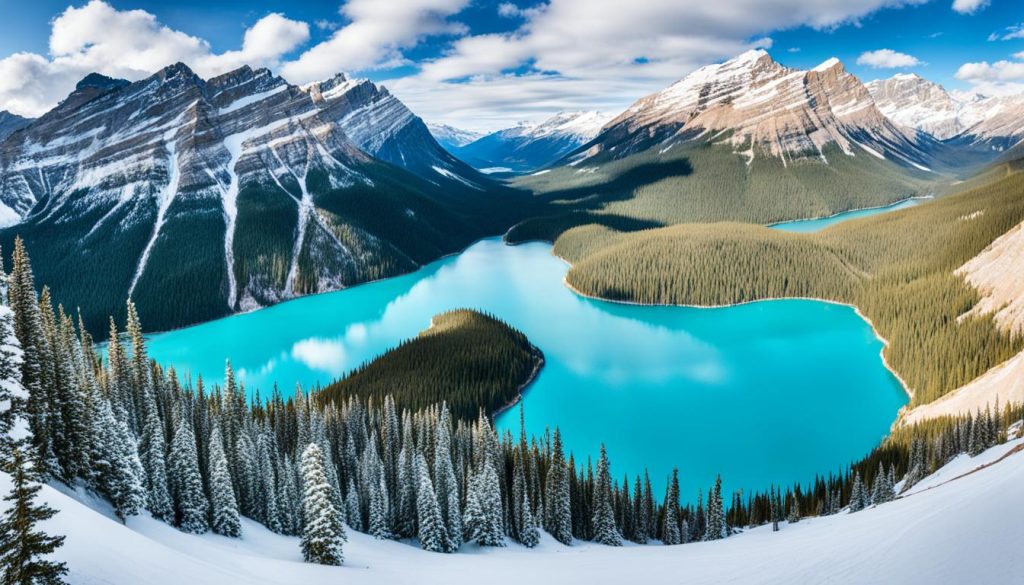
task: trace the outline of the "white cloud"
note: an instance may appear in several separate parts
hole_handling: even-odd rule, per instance
[[[1001,40],[1005,41],[1019,39],[1024,39],[1024,23],[1008,26],[1002,33],[991,33],[988,37],[988,41],[996,41]]]
[[[1002,60],[991,64],[986,61],[973,63],[965,63],[958,70],[955,75],[957,79],[972,82],[991,82],[1024,81],[1024,62]]]
[[[421,75],[387,82],[388,86],[420,115],[432,120],[486,131],[485,118],[500,126],[512,123],[521,116],[515,112],[502,117],[498,107],[510,107],[513,111],[540,110],[536,104],[512,101],[541,93],[547,109],[542,114],[578,107],[621,110],[638,97],[657,90],[678,79],[699,66],[726,58],[753,46],[766,46],[771,40],[749,41],[768,31],[807,25],[824,30],[853,22],[882,8],[919,4],[925,0],[719,0],[710,3],[702,0],[551,0],[523,10],[523,23],[516,31],[505,34],[483,34],[457,39],[443,56],[423,64]],[[499,8],[506,16],[519,12]],[[523,79],[523,87],[516,86],[514,79]],[[569,91],[589,91],[582,96]]]
[[[798,47],[791,47],[787,49],[787,52],[792,53],[798,53],[802,50]]]
[[[242,49],[214,55],[205,40],[165,27],[150,13],[140,10],[119,11],[102,0],[92,0],[81,8],[69,7],[52,21],[48,56],[22,52],[0,59],[0,107],[23,115],[38,116],[53,106],[73,89],[76,82],[90,72],[136,80],[150,75],[161,68],[178,61],[185,62],[203,76],[217,75],[246,63],[255,66],[275,66],[283,56],[308,39],[308,25],[274,14],[264,17],[245,31]]]
[[[1016,53],[1013,55],[1013,59],[1024,60],[1024,51]]]
[[[341,14],[350,21],[334,33],[331,38],[307,50],[296,60],[285,65],[281,71],[292,83],[304,83],[328,77],[342,70],[363,70],[394,67],[406,63],[402,51],[416,45],[424,38],[444,34],[461,35],[467,32],[464,25],[448,21],[448,17],[459,12],[468,4],[469,0],[411,0],[393,1],[371,0],[350,0],[341,7]]]
[[[868,66],[872,68],[902,68],[920,65],[922,63],[916,57],[889,49],[881,49],[873,51],[865,52],[860,55],[857,60],[857,64]]]
[[[952,8],[955,11],[962,14],[973,14],[986,7],[989,5],[989,0],[954,0]]]

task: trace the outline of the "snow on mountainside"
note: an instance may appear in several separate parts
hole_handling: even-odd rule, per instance
[[[52,285],[60,297],[81,299],[89,319],[119,313],[128,293],[142,300],[140,309],[170,295],[160,313],[146,320],[157,328],[180,325],[405,271],[471,242],[488,223],[476,217],[489,204],[480,195],[487,179],[443,150],[430,135],[422,121],[384,89],[366,81],[350,81],[342,76],[301,89],[265,70],[246,67],[205,81],[178,63],[134,84],[90,74],[60,105],[0,143],[0,223],[16,225],[3,234],[6,243],[16,232],[26,238],[34,259],[44,266],[41,281]],[[107,291],[123,291],[123,296],[97,291],[82,267],[92,258],[103,258]],[[380,160],[405,169],[407,174],[383,165]]]
[[[428,123],[427,126],[433,136],[443,147],[451,152],[476,140],[484,136],[479,133],[458,128],[443,124]]]
[[[977,122],[967,127],[955,140],[959,143],[985,147],[992,150],[1001,151],[1008,150],[1024,142],[1024,93],[1013,95],[988,97],[972,103],[970,109]]]
[[[611,116],[595,111],[563,112],[538,123],[524,123],[489,134],[455,151],[458,156],[479,168],[494,167],[507,167],[517,172],[529,172],[548,165],[588,142],[598,135]]]
[[[929,160],[924,137],[894,124],[879,111],[865,86],[836,59],[830,59],[811,70],[790,69],[776,62],[763,49],[749,51],[723,63],[702,67],[668,88],[639,100],[618,117],[607,124],[592,146],[570,159],[575,164],[604,152],[618,159],[653,147],[663,151],[680,142],[699,139],[730,144],[736,152],[751,160],[759,155],[780,158],[784,164],[796,160],[816,160],[826,163],[825,148],[832,145],[848,156],[869,156],[886,159],[903,166],[926,171]]]
[[[68,537],[55,556],[69,565],[71,583],[234,585],[332,585],[336,583],[439,584],[463,583],[472,575],[498,585],[528,583],[604,583],[626,581],[659,584],[691,583],[696,584],[807,583],[851,584],[888,583],[916,585],[984,583],[1013,584],[1024,571],[1022,526],[1024,510],[1020,505],[1020,486],[1024,481],[1024,458],[1020,438],[971,458],[962,454],[895,501],[856,513],[806,519],[773,533],[766,525],[723,540],[666,547],[656,545],[612,547],[580,542],[565,548],[543,532],[540,545],[532,551],[514,543],[499,549],[483,549],[464,544],[462,552],[450,555],[426,552],[408,544],[381,540],[349,529],[342,568],[302,563],[298,539],[273,534],[257,523],[243,519],[243,538],[186,534],[151,518],[133,517],[124,525],[114,520],[107,505],[84,494],[44,486],[39,497],[60,512],[41,526],[47,531]],[[0,473],[0,491],[10,489],[9,476]]]
[[[898,74],[888,79],[871,81],[866,86],[880,111],[896,123],[927,132],[939,139],[947,139],[959,134],[964,128],[970,125],[970,113],[964,111],[966,104],[954,99],[942,86],[922,78],[915,74]]]
[[[979,146],[998,151],[1009,149],[1024,139],[1024,95],[986,97],[981,95],[961,92],[947,92],[942,86],[913,74],[899,74],[889,79],[872,81],[867,86],[880,110],[896,123],[926,132],[941,140],[951,139],[961,146]]]

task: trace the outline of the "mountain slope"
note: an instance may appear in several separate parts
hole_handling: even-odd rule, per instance
[[[593,222],[627,231],[687,222],[740,221],[767,224],[792,219],[826,216],[856,208],[878,206],[930,192],[934,183],[945,175],[930,168],[946,169],[946,147],[926,134],[895,125],[878,110],[866,88],[834,58],[809,71],[790,69],[775,62],[766,52],[756,49],[723,63],[702,68],[662,91],[641,99],[604,127],[599,135],[542,175],[519,178],[515,185],[530,189],[552,204],[552,215],[528,220],[509,232],[510,240],[553,239],[570,227]]]
[[[440,145],[453,154],[458,149],[482,137],[482,134],[458,128],[443,124],[427,124],[429,130],[434,138]]]
[[[487,135],[456,150],[456,155],[478,168],[506,168],[519,173],[530,172],[551,164],[595,137],[610,117],[599,112],[566,112],[560,113],[538,124],[523,124]]]
[[[267,71],[245,68],[205,81],[179,63],[135,84],[91,75],[59,106],[0,144],[0,201],[23,220],[2,232],[0,242],[8,251],[15,234],[24,237],[37,267],[37,282],[52,285],[56,300],[77,299],[90,330],[100,331],[108,314],[121,314],[127,296],[135,297],[147,326],[164,329],[403,272],[460,248],[483,235],[499,232],[511,219],[514,194],[496,187],[442,150],[415,116],[385,91],[358,83],[336,97],[294,87]],[[417,154],[398,167],[386,161],[407,152]]]
[[[915,74],[898,74],[888,79],[871,81],[866,86],[880,111],[893,121],[907,127],[922,130],[941,140],[955,136],[972,123],[970,110],[965,103],[955,100],[942,86],[922,78]]]
[[[925,585],[936,583],[1009,583],[1024,570],[1024,557],[1018,553],[1024,510],[1019,504],[1019,487],[1024,480],[1024,453],[1019,452],[1020,439],[990,449],[975,457],[959,456],[895,501],[862,512],[805,519],[791,526],[783,522],[778,533],[766,525],[723,540],[677,546],[628,546],[616,548],[578,541],[566,548],[542,531],[539,547],[528,550],[515,543],[505,548],[484,549],[463,545],[474,554],[447,555],[427,552],[401,542],[376,539],[349,529],[342,568],[302,563],[298,538],[275,535],[256,522],[242,518],[242,538],[185,534],[160,521],[142,517],[129,518],[126,525],[114,520],[106,505],[87,496],[44,486],[39,497],[60,512],[42,526],[49,532],[68,536],[56,557],[68,563],[71,583],[146,584],[160,585],[185,582],[200,585],[332,585],[336,583],[448,584],[465,582],[466,576],[486,574],[492,583],[605,582],[634,578],[648,584],[678,583],[680,573],[693,584],[816,583],[826,579],[832,584],[895,583]],[[0,489],[9,489],[9,476],[0,474]]]
[[[0,111],[0,141],[2,141],[15,131],[31,123],[31,119],[19,116],[6,111]]]

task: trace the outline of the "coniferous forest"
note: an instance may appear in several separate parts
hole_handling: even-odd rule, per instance
[[[58,583],[66,567],[45,559],[62,541],[39,531],[36,524],[54,512],[33,502],[40,481],[57,481],[84,488],[107,499],[120,519],[147,513],[186,532],[241,536],[241,516],[256,520],[274,532],[299,536],[303,556],[309,563],[343,564],[347,528],[383,539],[408,540],[429,551],[452,554],[467,542],[501,547],[511,540],[533,548],[542,529],[566,545],[578,538],[616,547],[624,542],[676,544],[724,538],[744,527],[837,513],[844,506],[854,511],[893,500],[904,489],[961,452],[975,453],[1006,439],[1008,427],[1024,413],[1017,404],[902,428],[865,459],[832,476],[752,494],[723,494],[720,477],[703,495],[680,494],[677,469],[669,475],[665,494],[653,494],[649,473],[618,479],[603,447],[598,455],[566,453],[557,427],[541,436],[497,434],[482,404],[475,419],[456,418],[446,403],[400,407],[393,396],[377,390],[323,398],[297,390],[291,397],[249,398],[227,363],[224,386],[182,385],[175,371],[150,361],[136,309],[129,303],[124,333],[112,319],[106,361],[99,358],[92,338],[61,305],[53,308],[47,288],[37,297],[30,260],[18,240],[0,314],[0,366],[4,468],[14,477],[13,506],[0,524],[0,561],[9,576],[32,570]],[[459,311],[438,319],[439,332],[466,319],[497,323],[489,318]]]

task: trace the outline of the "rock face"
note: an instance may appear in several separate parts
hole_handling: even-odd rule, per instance
[[[0,143],[0,217],[8,226],[1,239],[6,250],[15,233],[24,237],[37,268],[39,282],[53,285],[57,299],[77,298],[91,328],[110,314],[120,314],[126,297],[136,298],[148,327],[166,328],[406,271],[459,247],[499,227],[501,214],[492,212],[488,180],[441,149],[420,120],[385,90],[369,82],[336,78],[301,89],[262,69],[242,68],[209,80],[200,79],[186,66],[178,63],[134,84],[90,74],[63,103]]]
[[[638,100],[622,114],[607,124],[592,146],[570,159],[575,164],[602,153],[618,159],[653,147],[665,151],[680,142],[699,139],[728,144],[751,160],[758,156],[776,157],[787,163],[797,160],[816,160],[827,163],[825,148],[833,145],[846,156],[872,156],[886,159],[904,166],[924,169],[928,163],[925,138],[890,121],[876,106],[867,88],[836,59],[831,59],[810,70],[791,69],[778,64],[764,50],[751,50],[723,63],[701,68],[666,89]]]
[[[898,74],[889,79],[872,81],[867,86],[879,109],[893,121],[904,126],[924,131],[941,140],[947,140],[961,147],[972,147],[1003,152],[1024,140],[1024,95],[999,96],[987,97],[976,94],[958,92],[948,93],[942,86],[913,74]]]
[[[970,104],[968,108],[969,113],[976,122],[966,127],[953,141],[962,144],[966,144],[1001,152],[1021,144],[1024,139],[1024,94],[1006,96],[997,96],[978,99]]]
[[[947,139],[957,135],[965,129],[971,122],[970,104],[955,99],[940,85],[922,78],[915,74],[898,74],[889,79],[872,81],[866,85],[880,111],[893,121],[904,126],[924,131],[941,140]]]
[[[458,156],[479,168],[507,168],[517,172],[529,172],[551,164],[594,138],[611,117],[596,111],[560,113],[540,123],[525,123],[487,135],[455,151]]]
[[[26,126],[31,123],[32,119],[22,117],[6,111],[0,111],[0,141],[2,141],[15,131]]]

